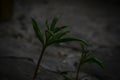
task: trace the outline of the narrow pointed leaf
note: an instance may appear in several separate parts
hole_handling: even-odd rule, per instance
[[[56,34],[53,36],[53,40],[59,39],[68,33],[70,32],[68,31],[62,31],[64,32],[60,32]]]
[[[42,34],[40,30],[36,21],[32,18],[32,22],[33,28],[37,37],[40,41],[43,45],[44,43],[44,42]]]
[[[48,30],[49,30],[48,20],[46,20],[45,24]]]
[[[55,35],[49,30],[47,30],[45,31],[46,39],[47,40],[49,40],[50,36],[51,37]]]
[[[63,31],[65,32],[60,32],[52,36],[47,43],[48,44],[55,41],[60,39],[62,37],[68,33],[70,32],[68,31]]]
[[[75,38],[62,38],[64,39],[59,39],[51,42],[50,41],[48,45],[59,43],[70,42],[74,41],[78,41],[85,44],[86,45],[88,44],[83,40]]]
[[[60,18],[59,16],[56,16],[53,20],[51,24],[50,30],[54,31],[55,29],[56,24]]]
[[[54,33],[64,30],[64,29],[68,27],[66,26],[61,26],[63,27],[55,28]]]
[[[49,39],[51,34],[47,31],[45,31],[46,40],[48,40]]]
[[[90,58],[86,60],[85,59],[84,63],[90,62],[91,63],[95,63],[100,67],[103,69],[104,67],[102,62],[96,58]]]
[[[54,36],[54,33],[52,31],[48,30],[46,31],[52,36]]]
[[[72,77],[67,74],[62,74],[65,79],[70,80],[74,80]]]
[[[56,39],[59,39],[71,31],[63,31],[65,32],[60,32],[57,34],[55,36]]]
[[[86,57],[90,57],[91,56],[93,52],[92,51],[88,51],[87,55],[86,56]]]

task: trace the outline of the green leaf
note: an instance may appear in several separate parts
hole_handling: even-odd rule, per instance
[[[33,28],[37,37],[44,46],[44,42],[42,34],[40,30],[36,21],[32,18],[32,22]]]
[[[90,57],[91,56],[93,52],[92,51],[88,51],[86,57]]]
[[[64,30],[66,27],[67,29],[67,26],[63,26],[61,27],[55,28],[54,33]]]
[[[48,41],[50,38],[51,37],[55,35],[49,30],[46,30],[45,33],[46,37],[46,41]]]
[[[65,79],[70,80],[74,80],[72,77],[67,74],[62,74]]]
[[[46,41],[50,38],[51,35],[47,30],[45,31]]]
[[[54,40],[59,39],[68,33],[70,32],[68,31],[62,31],[64,32],[60,32],[54,35],[53,38]]]
[[[55,38],[58,39],[59,39],[71,31],[62,31],[64,32],[60,32],[55,35]]]
[[[49,31],[49,29],[48,20],[46,20],[45,23],[46,26]]]
[[[50,30],[52,31],[56,30],[55,29],[56,24],[60,18],[60,16],[56,16],[53,20],[51,24]]]
[[[104,68],[103,64],[99,59],[95,58],[90,58],[86,60],[85,60],[83,64],[88,62],[92,63],[96,63],[97,65],[103,69]]]
[[[55,27],[56,31],[53,31],[54,35],[51,40],[52,41],[57,40],[64,36],[65,35],[71,31],[64,31],[66,30],[62,31],[65,27],[66,29],[66,26],[62,26],[64,27],[56,28]]]
[[[46,31],[52,36],[54,36],[54,33],[52,31],[48,30]]]
[[[55,41],[60,39],[62,37],[68,33],[70,32],[68,31],[63,31],[65,32],[60,32],[52,36],[48,42],[46,43],[48,44]]]
[[[49,42],[48,46],[49,45],[59,43],[69,42],[74,41],[78,41],[85,44],[86,45],[88,44],[83,40],[75,38],[62,38],[64,39],[60,39]]]

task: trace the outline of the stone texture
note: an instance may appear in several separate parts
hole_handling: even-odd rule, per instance
[[[85,67],[81,70],[87,74],[91,74],[91,75],[100,77],[103,80],[120,80],[119,76],[120,74],[119,63],[120,41],[119,43],[120,37],[119,38],[120,30],[120,15],[119,17],[120,12],[119,3],[114,2],[110,1],[110,2],[102,0],[101,1],[95,0],[89,1],[91,0],[38,0],[32,1],[34,0],[16,0],[15,3],[14,11],[14,15],[11,21],[7,22],[4,22],[0,23],[0,57],[6,57],[13,56],[18,58],[19,57],[23,57],[33,59],[33,60],[36,65],[41,49],[41,47],[39,42],[35,36],[34,32],[32,28],[31,19],[32,16],[34,18],[39,22],[42,32],[45,28],[44,22],[46,19],[51,20],[54,16],[58,15],[62,16],[58,24],[57,25],[59,26],[63,24],[69,25],[68,29],[72,32],[66,36],[70,36],[77,37],[87,40],[90,44],[89,49],[94,50],[95,52],[94,56],[96,56],[102,60],[105,65],[105,69],[102,71],[98,70],[100,69],[94,65],[91,64],[85,65]],[[45,57],[41,65],[42,67],[46,68],[52,72],[52,71],[56,71],[58,69],[62,70],[71,69],[75,70],[75,68],[73,65],[78,59],[80,57],[79,44],[77,43],[67,43],[65,44],[61,44],[52,46],[47,49]],[[13,59],[0,58],[1,68],[3,72],[6,71],[3,68],[11,63],[12,63],[8,69],[6,73],[12,70],[16,69],[19,71],[24,71],[23,67],[19,70],[18,67],[15,63],[19,63],[27,68],[26,67],[25,63],[26,64],[32,65],[28,68],[32,68],[33,65],[34,66],[31,62],[27,62],[23,59],[15,59],[15,62],[13,62]],[[48,78],[50,76],[48,70],[46,71],[41,74],[43,79],[46,77],[46,80],[52,80]],[[22,78],[29,79],[29,78],[24,77],[24,73],[18,73],[14,70],[12,76],[13,76],[13,74],[19,75],[21,80],[25,80]],[[57,80],[55,76],[59,76],[55,74],[51,74],[52,77]],[[5,76],[6,77],[1,77],[5,80],[9,79]],[[69,63],[69,68],[65,65],[68,65]],[[63,65],[62,62],[66,62]],[[20,80],[17,77],[16,80]],[[48,73],[47,75],[44,74]],[[33,72],[28,72],[31,73]]]
[[[32,80],[34,70],[35,66],[35,65],[32,60],[27,58],[23,58],[9,57],[0,57],[0,80]]]

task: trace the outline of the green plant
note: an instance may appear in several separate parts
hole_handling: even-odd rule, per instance
[[[75,38],[68,38],[70,37],[64,38],[63,36],[67,34],[68,33],[70,32],[64,29],[68,26],[65,26],[57,27],[56,24],[58,21],[60,17],[58,16],[56,16],[52,21],[50,25],[48,24],[48,20],[46,20],[45,25],[46,25],[46,29],[44,33],[44,36],[41,31],[42,30],[40,30],[38,25],[36,21],[34,21],[36,20],[32,18],[32,24],[36,35],[40,42],[42,46],[41,54],[40,55],[36,68],[34,73],[33,80],[35,80],[37,76],[40,64],[45,51],[47,47],[53,44],[61,43],[66,42],[74,41],[78,41],[82,44],[87,45],[87,43],[83,40]]]
[[[76,72],[76,77],[74,78],[69,75],[66,73],[64,73],[62,74],[65,79],[68,80],[79,80],[79,74],[82,66],[87,63],[96,63],[99,67],[103,69],[104,68],[103,64],[100,60],[95,57],[93,57],[91,56],[92,52],[93,51],[87,50],[85,49],[85,45],[81,43],[80,42],[81,48],[81,54],[82,52],[80,59]]]

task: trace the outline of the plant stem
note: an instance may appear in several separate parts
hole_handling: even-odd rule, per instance
[[[81,66],[81,58],[77,69],[76,76],[76,80],[78,80],[79,76],[79,74]]]
[[[80,60],[78,66],[76,74],[76,80],[80,79],[79,78],[79,75],[81,67],[82,63],[83,64],[85,57],[86,59],[86,54],[84,53],[85,51],[84,45],[82,44],[81,43],[81,48],[82,52]]]
[[[40,54],[39,59],[34,73],[33,80],[35,80],[37,76],[39,68],[43,55],[45,51],[46,47],[43,47],[42,51],[41,52],[41,56]]]

